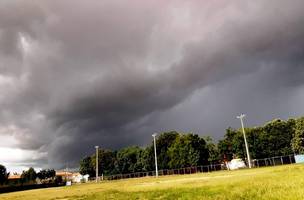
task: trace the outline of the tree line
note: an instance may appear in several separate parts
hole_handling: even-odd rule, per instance
[[[18,186],[27,185],[44,184],[49,184],[51,183],[58,184],[62,182],[62,177],[56,176],[56,173],[54,169],[43,169],[38,172],[35,171],[34,168],[30,167],[29,169],[22,172],[21,177],[17,179],[9,180],[9,176],[10,174],[7,170],[5,166],[0,164],[0,186]]]
[[[187,167],[222,163],[230,160],[234,158],[246,159],[246,152],[242,130],[238,129],[228,128],[223,138],[216,143],[209,136],[205,137],[201,137],[197,134],[189,133],[180,133],[173,131],[161,133],[156,140],[158,164],[158,169],[175,169]],[[285,120],[275,119],[259,127],[245,128],[250,154],[252,159],[257,159],[283,155],[298,154],[304,153],[304,117],[300,118]],[[154,157],[154,147],[152,143],[146,147],[131,146],[115,151],[107,149],[99,149],[98,155],[99,165],[99,175],[123,174],[128,173],[151,171],[155,170]],[[80,174],[88,174],[93,178],[95,175],[95,170],[96,154],[84,157],[80,162]]]
[[[173,131],[161,133],[156,139],[158,166],[159,169],[174,169],[195,166],[221,163],[234,158],[246,159],[246,154],[243,136],[241,129],[228,128],[223,138],[217,142],[214,142],[211,137],[201,137],[197,134],[189,133],[180,133]],[[286,120],[275,119],[261,126],[248,128],[245,128],[250,154],[252,159],[258,159],[276,156],[295,154],[304,154],[304,117]],[[155,170],[154,159],[154,147],[152,141],[151,144],[145,147],[131,146],[115,151],[107,149],[99,149],[99,175],[121,174],[138,172],[151,171]],[[42,170],[36,174],[35,169],[31,168],[23,172],[19,184],[35,182],[38,178],[41,182],[55,180],[55,170]],[[95,176],[95,166],[96,154],[84,157],[80,162],[80,173]],[[9,174],[6,170],[5,166],[0,165],[0,185],[7,183]]]
[[[160,169],[166,169],[179,168],[189,166],[194,166],[207,164],[209,155],[206,141],[202,138],[195,134],[180,134],[174,130],[170,132],[163,133],[158,136],[156,141],[158,160],[158,165]],[[124,148],[118,151],[114,151],[105,149],[99,149],[98,155],[99,165],[99,170],[100,174],[108,175],[111,174],[120,174],[137,172],[142,171],[150,171],[154,170],[154,146],[151,144],[145,148],[141,148],[137,146],[132,146]],[[95,165],[96,155],[95,154],[86,157],[80,161],[80,174],[88,174],[93,177],[95,173]]]

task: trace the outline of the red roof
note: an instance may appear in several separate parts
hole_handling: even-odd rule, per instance
[[[21,175],[19,174],[15,174],[17,175],[9,175],[8,179],[11,180],[16,179],[20,179],[21,177]]]

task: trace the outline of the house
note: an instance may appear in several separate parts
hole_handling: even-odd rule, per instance
[[[90,175],[82,175],[79,173],[74,173],[72,176],[72,182],[79,183],[84,182],[88,182],[89,176]]]
[[[72,178],[73,173],[72,172],[64,171],[56,171],[56,176],[62,177],[63,180],[71,180]]]
[[[75,183],[88,182],[89,176],[90,175],[82,175],[78,172],[74,172],[60,171],[56,171],[56,176],[61,176],[63,180],[71,181]]]
[[[21,179],[21,174],[12,174],[14,175],[9,175],[8,180],[17,180]]]
[[[244,168],[246,168],[245,162],[241,159],[232,159],[231,161],[227,163],[227,168],[230,170],[234,170]]]
[[[8,179],[8,183],[11,184],[18,184],[21,180],[21,174],[17,174],[15,173],[11,175],[9,175]]]

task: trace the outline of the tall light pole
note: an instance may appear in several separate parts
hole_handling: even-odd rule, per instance
[[[155,163],[156,177],[158,177],[158,171],[157,160],[156,145],[156,141],[155,137],[157,136],[157,133],[154,133],[152,136],[154,140],[154,147],[155,159]]]
[[[98,150],[99,146],[95,146],[96,150],[96,184],[98,181]]]
[[[249,150],[246,137],[244,126],[243,119],[246,115],[244,114],[240,114],[242,115],[236,117],[239,119],[240,119],[243,133],[244,139],[246,150],[247,155],[247,159],[249,167],[250,169],[251,167],[251,161],[250,157]]]

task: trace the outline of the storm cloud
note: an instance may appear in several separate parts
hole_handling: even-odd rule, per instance
[[[174,129],[212,135],[216,140],[221,137],[228,126],[239,126],[235,116],[241,112],[247,112],[249,125],[254,125],[276,117],[286,118],[303,115],[304,65],[304,2],[299,0],[289,1],[190,1],[102,1],[13,1],[5,0],[0,3],[0,137],[13,138],[10,145],[1,145],[35,152],[39,155],[35,161],[38,166],[62,167],[68,162],[75,167],[80,158],[93,151],[94,145],[98,144],[105,148],[120,148],[130,144],[144,145],[150,142],[151,133]]]

